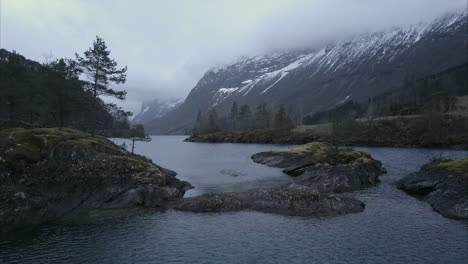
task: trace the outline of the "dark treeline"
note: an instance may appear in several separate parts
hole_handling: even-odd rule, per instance
[[[124,131],[130,131],[130,126],[128,120],[130,113],[123,110],[115,104],[105,104],[98,96],[103,95],[111,96],[124,101],[126,92],[112,90],[107,86],[112,82],[117,84],[125,82],[126,67],[118,70],[116,61],[109,58],[110,53],[101,38],[97,37],[93,45],[82,57],[77,54],[75,59],[59,59],[47,62],[43,64],[27,59],[14,51],[0,50],[0,120],[7,121],[12,124],[22,122],[44,127],[67,127],[108,136],[119,136]]]
[[[468,94],[468,85],[467,81],[468,71],[468,64],[464,64],[433,75],[428,76],[420,79],[406,78],[400,88],[369,99],[365,102],[359,102],[349,101],[336,108],[316,113],[304,118],[303,122],[307,125],[325,123],[329,123],[356,118],[370,118],[382,116],[426,115],[432,115],[435,113],[455,113],[460,110],[459,106],[461,98],[460,97]]]
[[[207,113],[198,112],[193,131],[193,135],[206,134],[218,132],[250,131],[255,130],[272,130],[279,131],[288,130],[295,126],[294,122],[287,110],[282,105],[275,109],[266,103],[259,104],[252,110],[249,105],[245,104],[240,106],[235,102],[234,102],[227,116],[220,116],[214,107],[206,112]]]

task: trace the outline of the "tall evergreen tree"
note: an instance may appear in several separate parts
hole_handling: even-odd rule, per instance
[[[192,131],[192,135],[196,136],[202,133],[203,123],[203,118],[202,113],[199,109],[198,111],[195,122],[194,127]]]
[[[256,107],[255,118],[256,124],[256,128],[263,129],[267,129],[271,128],[271,124],[272,114],[269,108],[267,103],[262,103]]]
[[[236,102],[233,102],[233,104],[231,108],[229,119],[230,122],[230,126],[231,130],[235,131],[238,129],[239,125],[239,111],[238,106]]]
[[[241,106],[239,114],[239,125],[241,130],[248,130],[252,128],[252,114],[250,108],[247,104],[245,104]]]
[[[88,79],[87,83],[94,98],[96,98],[101,95],[110,96],[124,101],[126,95],[126,91],[116,91],[110,88],[109,87],[109,83],[113,83],[118,84],[125,83],[127,67],[121,68],[117,68],[117,62],[109,57],[110,53],[103,39],[97,36],[95,41],[93,42],[93,46],[84,52],[84,57],[82,57],[77,54],[76,55],[77,60],[82,68]],[[91,130],[92,134],[94,135],[96,128],[96,116],[94,116],[93,124]],[[97,106],[95,106],[95,111],[96,110]]]
[[[219,123],[220,123],[218,115],[216,110],[214,108],[209,111],[209,114],[207,126],[207,132],[209,133],[213,133],[218,132],[221,130],[220,127]]]
[[[59,59],[44,65],[47,72],[48,79],[47,77],[44,84],[48,87],[52,110],[51,113],[57,126],[61,127],[65,126],[68,121],[68,116],[78,108],[77,104],[87,104],[82,93],[82,83],[79,79],[79,75],[81,71],[76,62],[72,60]]]
[[[274,124],[274,128],[277,130],[284,130],[291,129],[294,125],[291,119],[284,106],[282,104],[275,115]]]

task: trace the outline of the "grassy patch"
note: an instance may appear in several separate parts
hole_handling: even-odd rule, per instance
[[[39,161],[46,156],[49,151],[59,144],[66,144],[72,147],[81,147],[87,149],[94,149],[98,151],[107,152],[115,154],[123,152],[121,148],[106,138],[98,136],[93,137],[89,134],[77,130],[66,128],[35,128],[31,129],[17,128],[0,129],[0,149],[4,154],[5,160],[12,162],[22,160],[33,163]]]
[[[468,157],[467,159],[463,159],[454,161],[447,161],[435,163],[430,163],[426,165],[425,166],[426,169],[443,172],[448,174],[449,175],[457,176],[465,178],[468,178]]]
[[[371,158],[370,154],[367,153],[362,151],[350,150],[342,150],[336,153],[336,157],[339,161],[341,163],[350,163],[355,161],[359,159],[371,159]]]

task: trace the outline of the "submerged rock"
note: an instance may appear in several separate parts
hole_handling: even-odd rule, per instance
[[[387,171],[381,166],[381,162],[374,159],[366,152],[346,149],[341,150],[327,143],[315,142],[283,150],[263,152],[255,154],[251,157],[255,162],[272,167],[284,168],[284,172],[293,177],[295,183],[308,186],[318,191],[325,192],[341,192],[350,191],[374,185],[378,182],[378,177]]]
[[[0,231],[8,231],[23,227],[35,225],[55,219],[75,209],[118,208],[137,206],[158,207],[165,207],[169,201],[180,198],[191,185],[175,178],[176,173],[158,166],[142,156],[132,154],[108,140],[98,136],[92,137],[88,134],[70,129],[41,128],[29,129],[16,128],[0,130]]]
[[[302,216],[323,217],[360,212],[364,210],[365,204],[354,198],[326,194],[318,192],[310,188],[293,184],[288,187],[268,189],[260,189],[243,192],[232,193],[207,194],[196,197],[179,199],[172,204],[172,208],[182,211],[203,212],[225,212],[247,210],[295,216]]]
[[[468,159],[456,160],[458,161],[444,160],[438,160],[425,164],[418,172],[412,173],[404,177],[397,183],[397,187],[410,194],[416,195],[421,197],[432,206],[433,209],[446,217],[460,219],[468,219]]]

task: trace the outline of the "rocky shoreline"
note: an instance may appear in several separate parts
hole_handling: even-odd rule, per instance
[[[320,142],[314,142],[284,150],[263,152],[252,155],[253,161],[272,167],[283,168],[285,173],[292,177],[296,184],[304,185],[321,192],[334,192],[338,193],[355,190],[366,187],[373,186],[378,183],[378,177],[386,172],[380,161],[373,159],[368,153],[349,149],[339,149],[329,144]]]
[[[418,196],[431,205],[433,209],[445,217],[457,219],[468,219],[468,159],[454,161],[448,160],[436,160],[423,165],[419,171],[410,174],[400,180],[397,184],[398,188],[412,195]]]
[[[170,201],[183,197],[185,191],[191,187],[189,183],[177,179],[175,172],[156,165],[143,156],[133,155],[109,140],[98,136],[92,137],[88,134],[70,129],[44,128],[25,129],[21,128],[0,129],[0,231],[5,232],[30,227],[56,219],[76,209],[119,208],[138,206],[165,208]]]

